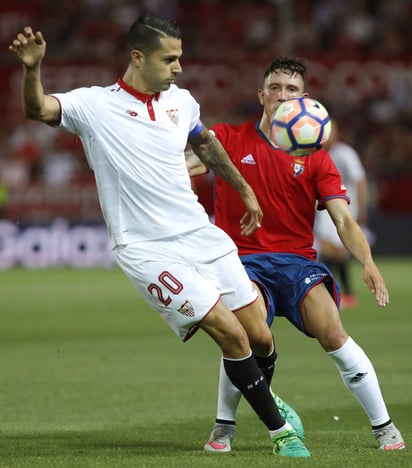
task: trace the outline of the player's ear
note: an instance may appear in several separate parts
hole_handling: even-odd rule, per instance
[[[141,66],[144,62],[145,56],[143,52],[139,50],[135,49],[134,48],[131,52],[131,61],[133,65],[137,67]]]
[[[264,93],[262,89],[258,89],[257,95],[260,103],[262,105],[264,104],[263,99],[263,95]]]

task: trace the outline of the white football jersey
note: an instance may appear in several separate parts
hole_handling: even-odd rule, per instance
[[[359,156],[357,152],[349,145],[343,142],[337,142],[328,150],[342,177],[342,180],[347,190],[347,193],[351,201],[349,207],[354,218],[357,219],[358,213],[358,207],[357,184],[366,177],[365,171]]]
[[[112,86],[81,88],[65,93],[52,94],[59,100],[61,108],[61,127],[80,137],[90,166],[95,175],[101,208],[114,246],[137,241],[162,239],[205,226],[209,221],[208,216],[192,190],[184,155],[189,133],[199,125],[199,105],[188,91],[174,85],[152,98],[129,87],[120,80]]]
[[[335,142],[328,151],[336,165],[341,175],[344,184],[347,190],[347,194],[350,199],[350,203],[349,208],[353,217],[356,221],[358,214],[358,205],[357,184],[366,177],[365,171],[359,156],[357,152],[350,146],[343,142]],[[326,209],[321,211],[316,211],[315,225],[314,229],[316,242],[315,243],[315,249],[320,251],[319,239],[324,239],[338,246],[343,245],[337,233],[336,228]]]

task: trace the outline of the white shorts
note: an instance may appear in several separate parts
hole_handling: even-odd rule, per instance
[[[220,229],[211,224],[200,229],[170,238],[152,241],[138,242],[115,248],[114,253],[119,265],[145,299],[164,319],[175,333],[185,342],[198,329],[197,325],[221,299],[230,310],[235,311],[253,303],[256,299],[257,295],[238,256],[237,249],[232,240]]]

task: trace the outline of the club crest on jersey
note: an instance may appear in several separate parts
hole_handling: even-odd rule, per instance
[[[178,125],[179,118],[178,113],[178,109],[172,109],[170,110],[166,110],[166,112],[169,118],[173,124]]]
[[[305,162],[301,159],[295,159],[292,165],[294,177],[297,177],[303,173],[305,169]]]
[[[182,314],[183,315],[190,317],[194,317],[195,316],[195,312],[194,308],[190,302],[186,300],[178,309],[178,312]]]

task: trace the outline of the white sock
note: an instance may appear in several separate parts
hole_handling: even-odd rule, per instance
[[[384,424],[390,420],[381,392],[376,374],[372,364],[362,349],[350,337],[340,349],[328,353],[334,361],[342,378],[345,385],[353,395],[357,398],[370,420],[372,426]]]
[[[269,435],[271,439],[279,434],[284,431],[292,429],[292,427],[289,422],[285,422],[285,424],[281,427],[278,429],[269,431]]]
[[[217,410],[217,414],[216,418],[222,420],[233,421],[234,423],[236,417],[236,413],[239,403],[242,394],[232,383],[226,373],[223,362],[223,358],[221,358],[220,371],[219,382],[218,397]]]

